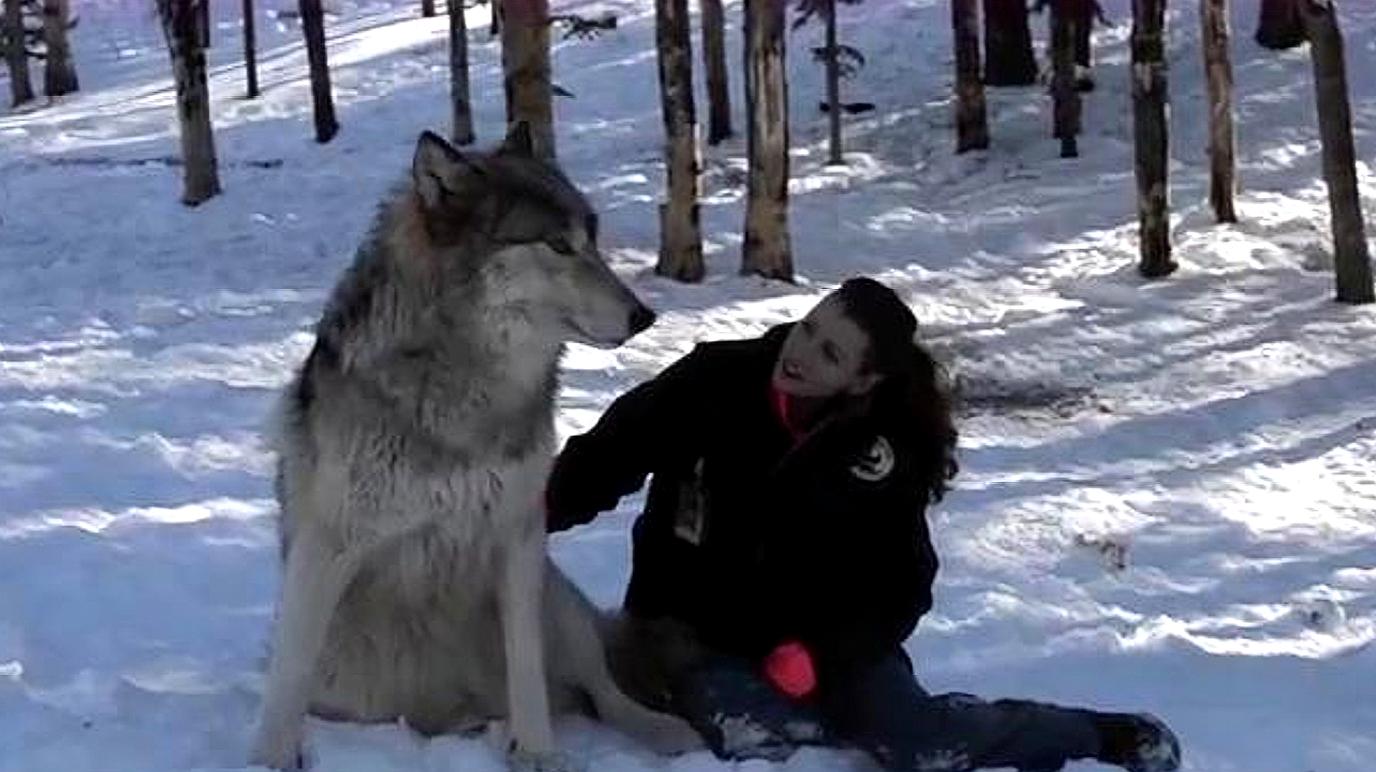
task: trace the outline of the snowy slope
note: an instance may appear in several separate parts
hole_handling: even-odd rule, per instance
[[[619,10],[622,28],[603,39],[557,46],[555,79],[577,97],[558,102],[561,159],[602,210],[614,266],[663,314],[658,325],[615,353],[572,349],[559,407],[562,433],[585,429],[614,397],[705,338],[751,335],[803,311],[824,291],[852,273],[875,274],[903,292],[968,393],[959,487],[931,516],[943,563],[936,608],[908,644],[928,687],[1156,711],[1178,728],[1195,772],[1369,772],[1376,754],[1376,355],[1376,309],[1334,305],[1307,51],[1265,53],[1250,41],[1258,0],[1234,3],[1242,224],[1215,228],[1207,210],[1204,105],[1195,7],[1181,3],[1170,19],[1176,277],[1149,285],[1135,275],[1126,0],[1105,3],[1116,25],[1098,35],[1099,87],[1087,100],[1080,160],[1058,159],[1047,98],[1038,88],[990,92],[992,150],[953,157],[948,6],[934,0],[876,0],[842,10],[842,39],[863,49],[871,63],[846,89],[880,110],[848,123],[849,167],[826,169],[819,72],[804,53],[818,32],[795,33],[790,64],[795,146],[792,223],[800,283],[792,287],[737,276],[744,140],[704,151],[709,280],[691,288],[654,278],[660,137],[650,2],[626,0],[578,6]],[[74,41],[84,91],[57,104],[0,117],[0,771],[240,769],[247,749],[277,584],[270,457],[261,435],[275,393],[310,345],[310,327],[384,191],[404,170],[418,130],[446,122],[445,21],[383,2],[332,2],[331,53],[342,134],[326,147],[312,143],[303,55],[294,26],[269,20],[284,0],[260,8],[264,98],[242,101],[235,3],[218,4],[212,92],[224,194],[192,212],[181,207],[168,67],[147,3],[83,2]],[[312,723],[311,748],[320,770],[502,770],[501,756],[482,738],[419,739],[402,728]],[[1361,178],[1371,232],[1376,201],[1376,7],[1353,1],[1343,6]],[[553,543],[557,558],[599,604],[616,604],[627,573],[627,525],[638,501]],[[565,720],[558,740],[597,771],[730,769],[703,753],[666,761],[587,721]],[[472,37],[479,136],[494,141],[503,116],[496,47],[479,28]],[[778,768],[797,772],[869,768],[857,754],[806,750]]]

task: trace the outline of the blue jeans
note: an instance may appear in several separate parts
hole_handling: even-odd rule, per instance
[[[917,681],[906,655],[899,649],[876,663],[839,672],[821,673],[819,690],[805,700],[793,700],[775,690],[746,660],[712,657],[680,681],[675,690],[675,707],[704,737],[717,756],[729,759],[760,758],[783,760],[800,745],[842,745],[864,749],[889,771],[902,772],[962,771],[991,767],[1010,767],[1026,772],[1055,772],[1069,759],[1095,757],[1100,747],[1091,711],[1020,700],[986,701],[968,694],[929,695]]]

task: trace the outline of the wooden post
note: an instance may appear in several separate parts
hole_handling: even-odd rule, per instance
[[[1299,4],[1304,0],[1262,0],[1259,14],[1258,27],[1255,34],[1255,40],[1260,46],[1274,50],[1285,50],[1297,47],[1305,42],[1304,22],[1301,17],[1301,10]]]
[[[253,0],[243,0],[242,5],[244,58],[246,71],[246,97],[250,99],[256,98],[260,95],[256,62],[256,48],[255,13]]]
[[[1050,13],[1051,41],[1053,72],[1052,88],[1053,104],[1053,136],[1061,141],[1060,157],[1065,158],[1079,157],[1077,138],[1080,130],[1081,108],[1081,99],[1075,83],[1075,45],[1077,24],[1081,22],[1077,13],[1069,5],[1076,0],[1052,0]]]
[[[837,0],[824,0],[823,6],[825,33],[825,75],[827,94],[829,133],[829,165],[845,165],[842,150],[842,125],[840,95],[840,72],[839,49],[837,38]]]
[[[988,148],[989,142],[986,107],[983,86],[980,77],[979,25],[977,0],[950,0],[956,65],[955,94],[955,105],[957,132],[957,153]]]
[[[1164,56],[1164,22],[1165,0],[1133,0],[1133,29],[1131,34],[1135,155],[1135,173],[1138,191],[1140,259],[1139,271],[1144,277],[1153,278],[1169,275],[1178,267],[1172,257],[1169,230],[1167,83]]]
[[[523,122],[529,126],[537,157],[552,159],[556,157],[556,150],[553,117],[548,0],[500,0],[502,57],[508,128]]]
[[[656,273],[687,282],[700,282],[705,273],[699,225],[698,193],[699,173],[697,153],[697,130],[692,75],[691,29],[687,0],[656,0],[657,55],[663,120],[666,138],[666,168],[668,200],[661,208],[661,241]]]
[[[999,86],[1023,86],[1036,84],[1037,67],[1032,46],[1027,7],[1024,0],[984,0],[984,85],[992,87]]]
[[[1237,221],[1234,205],[1235,173],[1235,144],[1232,100],[1233,76],[1229,48],[1228,0],[1200,0],[1203,57],[1207,80],[1210,109],[1209,117],[1210,201],[1217,223],[1231,223]]]
[[[167,43],[176,87],[176,101],[183,166],[183,203],[188,206],[196,206],[221,192],[218,176],[208,93],[206,58],[202,47],[198,12],[193,0],[156,0],[164,36]]]
[[[447,9],[449,17],[449,45],[451,80],[451,141],[457,145],[471,144],[475,139],[471,103],[467,31],[464,0],[447,0]]]
[[[1373,303],[1373,277],[1365,232],[1355,165],[1355,152],[1344,58],[1344,46],[1333,0],[1302,0],[1302,16],[1306,33],[1311,45],[1317,108],[1322,145],[1323,171],[1329,195],[1338,301],[1349,303]]]
[[[745,0],[747,139],[748,167],[745,228],[741,269],[742,274],[755,274],[791,282],[794,278],[788,222],[789,129],[786,71],[785,0]]]
[[[307,53],[311,84],[316,142],[323,144],[331,140],[338,132],[339,126],[334,111],[324,28],[324,17],[321,0],[298,0]]]
[[[724,12],[722,0],[700,0],[700,18],[703,53],[703,60],[709,109],[707,143],[714,145],[732,136],[731,107],[728,78],[724,28]]]
[[[5,56],[9,72],[11,91],[11,106],[16,107],[35,99],[30,80],[27,55],[25,51],[22,16],[22,0],[3,0],[3,30],[7,31],[6,36]]]

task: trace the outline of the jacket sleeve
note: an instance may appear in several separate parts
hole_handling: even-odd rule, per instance
[[[675,454],[695,445],[694,438],[700,430],[702,407],[706,400],[708,353],[700,346],[662,372],[616,399],[590,431],[570,438],[554,463],[546,488],[547,529],[554,532],[592,521],[598,513],[613,509],[621,498],[640,489],[648,475]]]

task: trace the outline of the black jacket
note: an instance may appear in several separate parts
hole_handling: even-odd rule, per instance
[[[546,494],[552,529],[588,521],[641,487],[647,475],[654,474],[644,511],[634,525],[633,572],[625,601],[626,611],[641,617],[671,617],[687,623],[708,646],[757,659],[783,641],[799,640],[811,649],[821,670],[890,653],[907,637],[931,604],[931,587],[937,566],[925,519],[927,495],[912,464],[918,439],[904,431],[903,415],[834,414],[796,443],[771,404],[770,375],[787,330],[786,324],[752,340],[703,343],[656,377],[618,398],[590,432],[571,438],[555,464]]]

